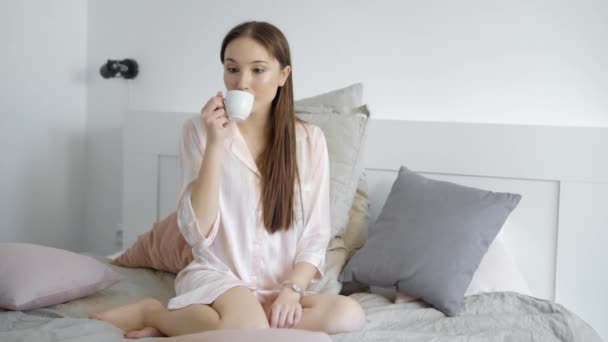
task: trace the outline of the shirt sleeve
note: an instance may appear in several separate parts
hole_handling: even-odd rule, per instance
[[[219,209],[211,229],[205,238],[202,233],[197,219],[192,206],[191,197],[192,185],[197,178],[200,170],[206,139],[197,130],[193,120],[187,120],[183,126],[182,131],[179,148],[179,166],[178,181],[180,192],[179,191],[177,210],[177,224],[181,233],[186,241],[190,246],[194,247],[200,244],[207,246],[211,244],[217,234],[219,227],[220,218]]]
[[[305,224],[301,235],[297,244],[297,250],[295,263],[302,262],[307,262],[313,265],[317,268],[317,272],[313,280],[319,280],[323,275],[323,269],[327,247],[330,239],[330,201],[329,190],[330,186],[329,163],[326,141],[322,131],[317,128],[314,135],[310,156],[304,163],[306,163],[305,167],[310,169],[308,177],[309,190],[304,189],[303,194],[307,199],[304,206],[309,208],[304,219]],[[307,187],[303,182],[302,187]]]

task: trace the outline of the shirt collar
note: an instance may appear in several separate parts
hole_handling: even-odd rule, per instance
[[[260,172],[249,148],[246,142],[237,125],[232,125],[233,132],[232,133],[232,140],[230,143],[230,149],[233,154],[246,166],[255,174],[259,177],[262,177]],[[302,140],[308,138],[309,134],[307,127],[301,124],[296,123],[296,150],[298,149],[297,146],[302,143]]]

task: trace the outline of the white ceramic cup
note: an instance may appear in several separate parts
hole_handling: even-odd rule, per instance
[[[226,92],[224,100],[225,109],[228,116],[231,121],[239,122],[245,120],[251,113],[254,101],[254,96],[250,93],[245,91],[237,90],[230,90]]]

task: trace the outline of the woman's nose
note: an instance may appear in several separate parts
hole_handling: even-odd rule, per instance
[[[248,90],[250,86],[250,77],[249,73],[245,72],[241,72],[243,73],[240,73],[239,78],[237,84],[237,88],[240,90]]]

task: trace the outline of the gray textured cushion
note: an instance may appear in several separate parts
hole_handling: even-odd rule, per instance
[[[330,197],[332,238],[328,246],[325,261],[323,279],[310,285],[309,290],[324,293],[338,294],[341,289],[341,284],[337,279],[349,256],[345,241],[349,238],[349,246],[356,242],[351,238],[356,235],[366,238],[367,224],[358,219],[358,212],[353,210],[355,205],[353,197],[349,197],[352,192],[353,179],[359,174],[357,193],[366,182],[363,178],[364,174],[360,156],[361,146],[365,137],[365,127],[368,121],[368,112],[366,107],[362,107],[363,103],[363,84],[357,83],[346,87],[315,96],[295,101],[295,111],[299,117],[320,127],[324,133],[327,141],[330,165]],[[347,208],[350,202],[354,203],[350,209]],[[364,229],[365,234],[356,234]]]
[[[499,193],[462,186],[454,183],[430,179],[402,167],[380,214],[377,220],[371,228],[367,243],[351,258],[340,277],[341,281],[388,287],[396,285],[399,291],[423,300],[449,316],[456,315],[464,298],[464,294],[484,254],[504,223],[521,199],[521,194]]]
[[[330,189],[331,223],[332,237],[342,234],[348,222],[348,217],[363,169],[362,158],[362,148],[365,141],[369,112],[366,105],[347,112],[342,110],[336,110],[329,107],[316,107],[315,111],[307,113],[295,113],[299,118],[320,127],[324,134],[327,143],[330,166]]]
[[[343,88],[338,89],[314,96],[297,100],[294,104],[296,110],[301,112],[303,108],[311,107],[320,105],[334,108],[335,109],[344,109],[349,110],[353,108],[363,106],[363,83],[356,83]]]

